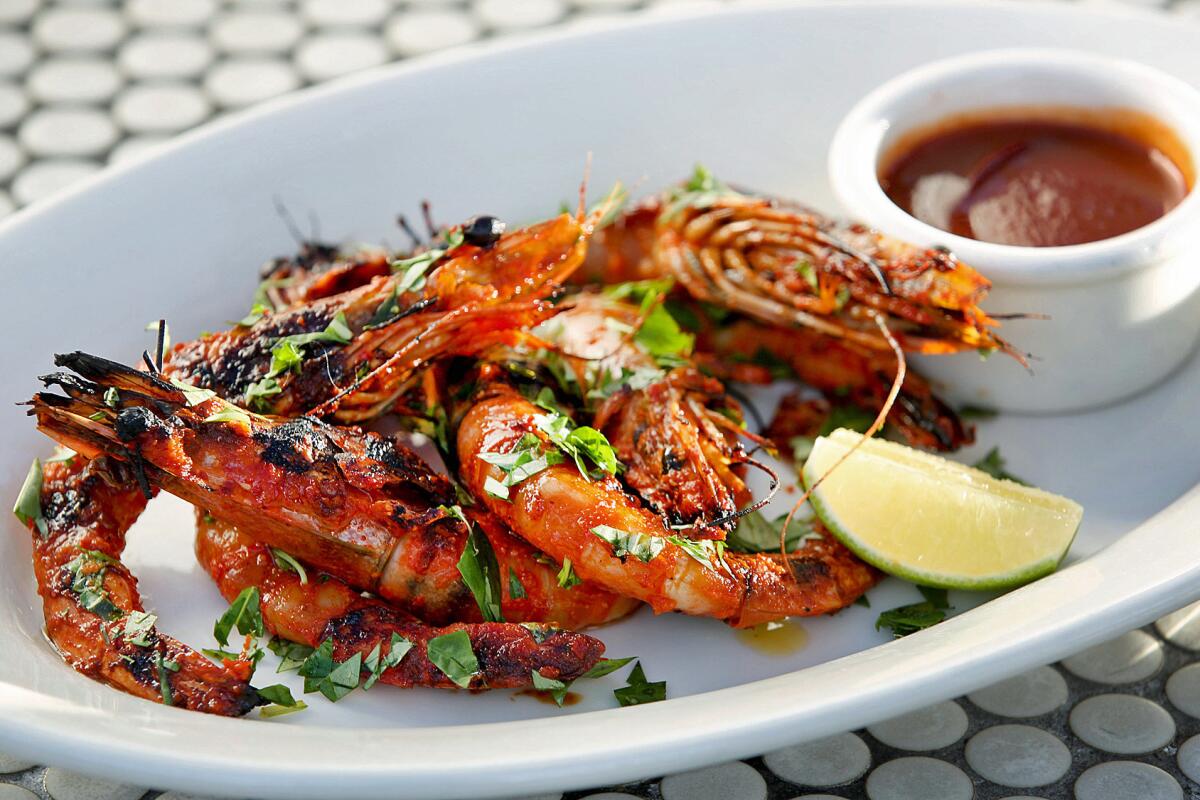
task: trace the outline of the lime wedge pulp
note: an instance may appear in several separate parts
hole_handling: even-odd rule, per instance
[[[1009,588],[1023,584],[1054,571],[1067,552],[1082,520],[1083,507],[1068,499],[1042,490],[993,477],[981,471],[894,443],[874,438],[866,441],[819,484],[810,498],[813,509],[835,536],[864,560],[887,573],[927,586],[972,590]],[[806,486],[810,487],[864,437],[858,433],[843,428],[817,439],[801,473]]]

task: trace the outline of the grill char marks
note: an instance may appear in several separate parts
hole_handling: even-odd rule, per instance
[[[171,355],[167,369],[170,374],[192,385],[210,389],[236,403],[244,397],[249,386],[265,377],[270,372],[273,347],[282,337],[324,331],[337,313],[327,304],[317,303],[294,312],[269,317],[249,328],[239,327],[177,346]],[[294,384],[300,391],[302,402],[308,397],[316,397],[315,405],[328,396],[330,379],[338,381],[343,373],[337,347],[318,342],[305,345],[305,365]]]
[[[273,427],[258,430],[253,435],[254,440],[262,447],[261,458],[268,463],[294,474],[304,474],[318,465],[333,465],[337,449],[323,430],[320,422],[308,417],[301,417]]]

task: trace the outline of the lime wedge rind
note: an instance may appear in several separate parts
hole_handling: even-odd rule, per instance
[[[889,574],[926,586],[976,591],[1014,588],[1051,573],[1061,564],[1077,534],[1083,509],[1071,500],[1031,487],[998,479],[972,468],[891,442],[869,439],[819,486],[809,499],[814,510],[833,534],[863,560]],[[860,434],[840,429],[817,441],[801,475],[808,487],[862,438]]]

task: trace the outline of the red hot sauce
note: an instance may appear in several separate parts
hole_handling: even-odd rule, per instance
[[[983,111],[953,118],[904,136],[880,160],[879,183],[891,200],[914,217],[943,230],[977,240],[1001,244],[1040,247],[1078,244],[1103,240],[1140,228],[1164,215],[1183,200],[1192,186],[1192,164],[1186,148],[1169,128],[1154,119],[1132,111],[1035,108]]]

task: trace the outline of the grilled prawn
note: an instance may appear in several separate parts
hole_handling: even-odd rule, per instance
[[[828,613],[850,604],[878,580],[878,574],[830,537],[810,538],[786,557],[769,554],[748,555],[726,552],[716,541],[701,542],[672,535],[661,517],[646,509],[611,475],[586,475],[569,459],[549,465],[507,488],[505,498],[492,488],[506,478],[495,456],[514,453],[533,437],[549,449],[543,422],[545,411],[502,382],[485,387],[460,422],[457,439],[461,481],[495,514],[530,544],[565,564],[568,560],[580,577],[650,604],[656,612],[675,611],[721,619],[735,626],[749,626],[785,617]]]
[[[315,571],[302,575],[279,567],[269,547],[197,509],[197,557],[227,600],[233,601],[246,587],[258,587],[263,624],[269,633],[315,648],[327,641],[332,642],[334,658],[341,663],[358,653],[365,658],[378,646],[385,657],[396,636],[412,646],[397,665],[381,673],[380,682],[405,687],[454,688],[457,684],[429,659],[427,646],[430,639],[459,631],[466,632],[479,667],[470,679],[470,688],[528,687],[534,670],[545,678],[572,681],[596,663],[604,649],[600,641],[549,626],[493,623],[455,624],[437,629],[380,600],[366,597],[339,579]]]
[[[995,321],[978,308],[991,283],[943,249],[921,249],[889,238],[858,224],[842,225],[801,206],[735,192],[700,167],[688,183],[640,205],[603,232],[597,261],[607,281],[672,276],[696,300],[717,305],[769,325],[806,328],[875,350],[891,351],[873,319],[878,313],[906,350],[927,353],[949,353],[963,350],[1000,351],[1024,358],[994,333]]]
[[[197,651],[157,630],[154,616],[144,613],[135,578],[120,561],[126,532],[145,507],[147,499],[131,475],[128,465],[103,458],[91,461],[75,455],[64,461],[46,462],[40,495],[41,519],[32,523],[35,574],[44,609],[47,636],[69,664],[81,673],[133,695],[156,702],[219,715],[240,716],[264,702],[249,682],[252,665],[245,661],[231,661],[219,666]]]
[[[216,393],[245,407],[285,417],[310,413],[344,422],[357,422],[379,416],[403,391],[414,371],[436,356],[473,354],[498,343],[511,342],[553,310],[541,300],[552,294],[582,262],[594,225],[594,217],[565,215],[474,244],[452,231],[443,245],[394,264],[386,275],[379,275],[379,260],[369,258],[333,275],[343,281],[277,297],[282,302],[297,302],[273,312],[263,306],[236,328],[175,347],[165,367],[166,374]]]
[[[47,385],[59,385],[66,394],[39,393],[31,403],[41,431],[87,457],[103,455],[124,462],[149,485],[160,487],[254,534],[255,538],[362,589],[397,603],[432,624],[479,619],[478,606],[457,567],[471,530],[456,508],[452,483],[394,440],[353,429],[334,427],[308,417],[282,421],[250,414],[201,389],[181,388],[157,377],[96,357],[74,352],[55,361],[76,371],[46,376]],[[545,621],[578,624],[602,622],[629,611],[632,605],[597,587],[576,587],[577,594],[546,590],[509,607],[515,613],[526,612]],[[542,563],[530,547],[504,541],[505,531],[485,529],[497,540],[505,565],[534,588],[547,586],[556,568]]]

